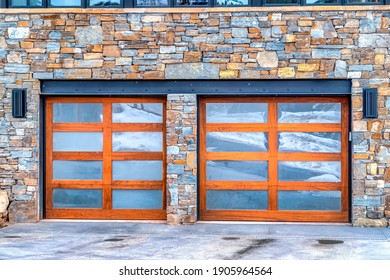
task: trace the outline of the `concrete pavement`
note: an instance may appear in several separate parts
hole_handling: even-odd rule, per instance
[[[35,224],[16,224],[0,230],[0,260],[16,260],[20,259],[35,260],[67,259],[76,260],[88,259],[95,260],[103,259],[110,260],[120,259],[124,260],[133,259],[143,260],[162,259],[203,260],[207,259],[234,260],[242,259],[249,260],[260,259],[283,260],[309,260],[313,259],[328,260],[337,259],[360,260],[390,260],[390,228],[361,228],[344,225],[257,223],[198,223],[194,225],[178,226],[169,226],[164,223],[138,222],[128,222],[55,221],[45,220]]]

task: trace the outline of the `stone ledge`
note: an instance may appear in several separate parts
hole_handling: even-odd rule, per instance
[[[0,9],[0,14],[64,14],[71,13],[104,14],[116,14],[139,13],[143,14],[150,13],[164,14],[177,13],[210,13],[233,12],[304,12],[311,11],[315,12],[338,11],[390,11],[390,5],[361,5],[357,6],[283,6],[261,7],[215,7],[193,8],[129,8],[98,8],[100,9],[92,8],[53,8],[15,9]]]

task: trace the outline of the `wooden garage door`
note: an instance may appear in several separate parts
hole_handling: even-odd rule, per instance
[[[348,222],[348,99],[339,97],[319,98],[288,98],[284,97],[258,98],[202,98],[200,102],[200,220],[238,220],[283,221],[341,222]]]
[[[46,204],[46,218],[123,219],[166,219],[165,200],[165,100],[161,98],[85,98],[53,97],[46,100],[46,180],[45,184]]]

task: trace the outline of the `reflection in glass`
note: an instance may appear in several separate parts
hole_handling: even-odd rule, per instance
[[[217,209],[220,210],[227,210],[231,209],[240,210],[247,210],[251,209],[255,210],[263,210],[268,209],[268,191],[249,191],[211,190],[207,190],[206,195],[206,208],[209,210]]]
[[[101,7],[118,6],[122,3],[119,3],[122,1],[118,0],[89,0],[89,6]]]
[[[208,4],[208,0],[176,0],[177,6],[195,6],[206,5]]]
[[[349,4],[353,3],[364,4],[377,3],[381,3],[381,1],[379,0],[347,0],[348,5]]]
[[[31,7],[42,6],[42,0],[29,0],[31,1],[25,0],[12,0],[8,2],[10,3],[9,6],[12,7]]]
[[[206,161],[206,168],[207,180],[217,180],[246,181],[266,181],[268,177],[268,161]]]
[[[169,3],[168,0],[137,0],[136,3],[137,6],[168,6]]]
[[[112,172],[113,180],[162,180],[162,161],[132,160],[128,160],[124,161],[112,161]]]
[[[97,208],[102,209],[102,190],[89,190],[67,189],[53,189],[53,207],[56,208]]]
[[[278,191],[278,210],[320,210],[337,211],[341,210],[341,191]]]
[[[162,190],[112,190],[112,205],[113,209],[162,209]]]
[[[340,4],[340,0],[305,0],[306,4],[313,5],[317,5],[326,4],[324,5],[329,4],[327,5],[332,4]]]
[[[250,0],[217,0],[216,3],[217,5],[224,6],[239,6],[248,5],[248,1]]]
[[[53,6],[81,6],[81,0],[65,0],[67,1],[61,0],[50,0],[50,5]]]
[[[337,161],[326,161],[314,162],[304,161],[300,162],[296,161],[278,161],[278,177],[279,181],[297,181],[320,182],[340,182],[341,174],[341,163]]]
[[[162,123],[162,109],[163,107],[161,103],[112,103],[112,121],[115,123]]]
[[[267,122],[268,118],[268,104],[264,103],[206,103],[206,118],[208,123],[262,123]]]
[[[101,123],[103,119],[102,107],[102,103],[53,103],[53,123],[77,123],[82,122]]]
[[[85,161],[57,160],[53,160],[53,179],[56,180],[102,180],[102,161]]]
[[[112,147],[113,151],[162,151],[162,132],[114,132],[112,135]]]
[[[233,151],[237,152],[242,151],[249,151],[247,152],[256,151],[268,151],[268,144],[267,133],[251,132],[207,132],[206,135],[206,148],[208,152],[221,151]]]
[[[53,132],[53,151],[102,151],[102,132]]]
[[[341,103],[278,103],[278,119],[279,123],[341,123]]]
[[[283,5],[290,4],[297,4],[298,2],[298,0],[265,0],[266,2],[264,3],[268,4],[272,4],[274,5],[278,4],[282,5],[285,4]]]
[[[279,151],[282,152],[340,152],[341,150],[341,134],[336,132],[315,132],[311,133],[297,132],[282,132],[278,134],[279,138]]]

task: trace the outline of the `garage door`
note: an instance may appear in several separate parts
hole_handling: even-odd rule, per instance
[[[120,219],[166,219],[165,202],[165,112],[165,100],[161,98],[83,98],[54,97],[46,99],[46,180],[45,184],[46,218]]]
[[[340,97],[318,98],[288,98],[284,97],[258,98],[202,98],[200,102],[200,220],[238,220],[283,221],[341,222],[348,222],[348,99]]]

